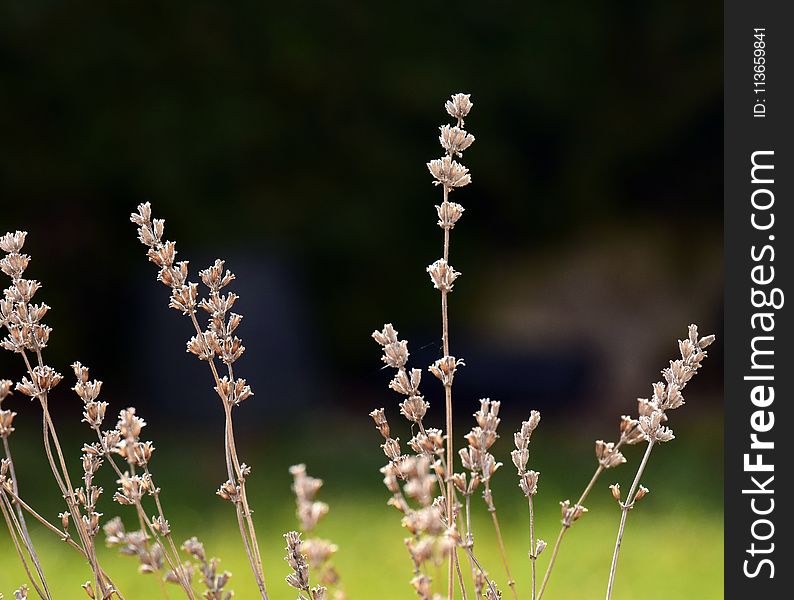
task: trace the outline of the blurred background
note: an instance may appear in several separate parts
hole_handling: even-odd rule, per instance
[[[593,469],[592,440],[615,438],[619,414],[632,414],[692,321],[719,336],[722,318],[722,4],[652,1],[605,6],[580,0],[554,3],[434,3],[293,2],[64,4],[8,0],[0,18],[0,230],[28,229],[29,275],[45,284],[38,298],[53,307],[47,321],[54,329],[46,360],[64,373],[79,359],[102,381],[112,412],[133,404],[150,425],[144,433],[158,448],[153,466],[177,537],[199,536],[235,575],[230,584],[243,599],[254,594],[231,511],[213,493],[224,477],[222,412],[205,365],[183,351],[191,323],[167,307],[168,291],[158,283],[127,215],[147,200],[195,272],[221,256],[233,270],[246,352],[236,368],[257,393],[237,411],[241,458],[254,466],[252,493],[273,600],[295,597],[283,583],[282,532],[295,527],[287,467],[302,460],[327,483],[322,494],[332,510],[318,532],[341,546],[336,561],[351,598],[411,598],[410,568],[399,523],[377,471],[384,461],[368,412],[383,405],[402,440],[410,438],[370,333],[390,321],[409,342],[412,364],[422,368],[440,356],[439,298],[424,270],[442,251],[434,206],[441,201],[424,164],[441,154],[437,127],[448,120],[442,104],[452,92],[471,92],[475,107],[465,124],[478,140],[464,157],[474,183],[453,195],[467,210],[452,236],[451,264],[463,273],[450,300],[451,351],[467,363],[455,384],[457,432],[466,433],[481,396],[502,400],[503,435],[494,452],[509,465],[510,433],[532,408],[543,411],[543,423],[533,442],[533,467],[541,472],[539,535],[552,542],[559,524],[557,501],[578,495]],[[653,493],[631,517],[614,598],[722,598],[722,346],[718,343],[672,424],[678,438],[655,455],[644,482]],[[641,449],[631,448],[627,465],[603,479],[561,555],[548,599],[596,597],[604,591],[618,517],[608,483],[630,483]],[[14,444],[23,494],[53,519],[61,509],[38,439],[38,409],[17,395],[3,404],[18,412]],[[499,473],[496,491],[520,585],[526,585],[526,516],[511,465]],[[44,532],[35,532],[62,597],[74,598],[89,572]],[[79,421],[80,401],[62,384],[51,404],[77,471],[80,446],[90,432]],[[159,594],[157,583],[108,549],[105,559],[130,598]],[[7,594],[25,580],[7,535],[0,537],[0,590]],[[443,390],[427,377],[428,424],[442,425]],[[19,358],[0,354],[0,377],[21,378]],[[483,521],[477,544],[494,550],[491,532]],[[124,514],[105,494],[105,514]],[[497,560],[487,567],[500,578]]]

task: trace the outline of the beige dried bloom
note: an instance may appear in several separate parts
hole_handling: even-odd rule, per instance
[[[213,388],[233,406],[237,406],[254,394],[251,388],[247,383],[246,379],[242,378],[229,379],[226,375],[219,379],[219,384]]]
[[[638,490],[636,493],[634,498],[634,502],[636,502],[640,500],[644,497],[649,493],[649,489],[641,485],[640,485]]]
[[[537,494],[538,487],[537,486],[540,474],[540,473],[533,470],[529,470],[520,475],[519,486],[526,497],[527,496],[533,496]]]
[[[423,419],[429,407],[429,403],[425,401],[422,396],[415,395],[411,395],[404,401],[400,403],[400,413],[410,421],[416,423],[420,423]],[[421,371],[415,370],[420,374],[421,374]],[[418,382],[416,387],[418,390]]]
[[[303,533],[307,533],[313,530],[322,517],[328,513],[329,508],[326,503],[314,501],[316,496],[323,484],[322,480],[307,475],[305,464],[293,465],[289,470],[293,477],[292,489],[296,497],[297,514]]]
[[[231,600],[233,592],[224,589],[232,576],[228,571],[220,571],[220,560],[216,558],[208,559],[203,544],[194,536],[182,544],[181,549],[194,560],[196,564],[186,563],[183,567],[190,580],[194,572],[200,574],[200,579],[205,588],[202,597],[208,600]],[[178,574],[170,570],[165,579],[170,582],[179,582]]]
[[[0,406],[2,406],[2,402],[10,395],[13,393],[14,383],[10,380],[0,380]]]
[[[313,572],[313,578],[321,584],[312,588],[309,600],[316,600],[328,597],[328,588],[335,588],[337,597],[345,596],[340,588],[340,576],[331,562],[331,557],[337,551],[338,547],[327,540],[316,538],[310,538],[301,542],[298,549],[300,554],[304,556]],[[296,513],[302,529],[301,534],[307,534],[315,528],[319,520],[328,512],[329,508],[327,504],[316,500],[316,496],[322,486],[322,480],[308,476],[305,465],[299,464],[291,467],[290,472],[293,476],[293,484],[292,488],[296,498]]]
[[[470,99],[470,94],[457,93],[452,95],[450,100],[446,102],[445,107],[448,114],[452,117],[456,119],[462,124],[463,120],[469,113],[473,105]]]
[[[422,600],[432,600],[431,578],[424,574],[418,574],[412,578],[411,583],[418,597]]]
[[[617,466],[626,462],[626,459],[622,453],[617,450],[615,444],[611,442],[607,443],[602,440],[597,440],[595,443],[595,451],[596,457],[600,465],[607,469]]]
[[[463,187],[471,183],[471,177],[469,173],[468,168],[454,160],[449,156],[445,156],[439,159],[434,159],[427,163],[427,167],[434,178],[434,185],[442,185],[449,191],[459,187]]]
[[[388,439],[390,436],[390,428],[387,420],[385,414],[385,410],[382,408],[371,411],[369,415],[373,420],[376,427],[384,439]]]
[[[500,590],[494,591],[491,586],[485,588],[484,597],[488,600],[499,600],[502,598],[502,594]]]
[[[660,411],[655,411],[649,416],[641,416],[639,421],[641,430],[648,441],[657,442],[664,442],[671,441],[675,437],[671,429],[662,425],[664,417],[664,413]]]
[[[453,229],[455,225],[462,216],[465,209],[459,204],[445,200],[441,204],[436,206],[438,217],[438,224],[442,229],[449,230]]]
[[[235,275],[227,269],[225,271],[225,262],[217,258],[213,265],[199,272],[199,275],[202,281],[211,291],[216,293],[229,284],[235,279]]]
[[[566,500],[560,503],[561,507],[562,521],[563,526],[569,527],[580,518],[584,513],[588,512],[588,509],[578,504],[572,505],[569,500]]]
[[[444,454],[444,450],[443,445],[444,437],[440,429],[430,428],[423,432],[421,431],[415,434],[409,442],[409,446],[413,449],[416,454],[430,456],[436,455],[440,456]]]
[[[389,344],[395,344],[399,342],[397,335],[399,334],[394,328],[392,324],[385,324],[382,331],[374,331],[372,334],[372,338],[379,344],[384,347]]]
[[[9,232],[0,237],[0,249],[7,254],[19,253],[23,246],[27,235],[27,231],[20,231],[18,230],[13,233]]]
[[[241,487],[230,480],[228,480],[222,484],[216,492],[217,495],[226,500],[236,504],[241,501]]]
[[[619,504],[621,501],[621,497],[620,484],[616,483],[611,485],[610,484],[609,488],[611,491],[613,497]]]
[[[451,126],[446,124],[440,127],[440,134],[439,139],[440,143],[450,156],[462,156],[462,154],[475,140],[474,136],[457,126]]]
[[[381,446],[383,450],[385,455],[392,461],[396,461],[401,458],[401,452],[399,442],[399,438],[395,439],[387,438]]]
[[[2,403],[12,392],[13,382],[9,380],[0,380],[0,438],[7,439],[14,431],[13,422],[17,413],[9,410],[2,409]]]
[[[311,568],[320,569],[338,550],[338,546],[327,540],[314,538],[303,541],[301,545],[301,552],[305,554]]]
[[[27,585],[23,585],[14,592],[14,596],[15,600],[23,600],[28,598],[28,593],[29,589]],[[92,598],[95,596],[91,595],[90,597]],[[89,586],[90,588],[90,583]]]
[[[405,396],[418,396],[420,381],[421,383],[421,370],[412,368],[409,374],[404,368],[400,368],[389,384],[389,388]]]
[[[286,549],[287,553],[285,558],[293,572],[286,577],[286,581],[291,587],[309,593],[309,567],[305,556],[301,551],[301,533],[292,531],[283,535],[287,543]]]
[[[7,439],[15,430],[13,426],[13,421],[17,413],[9,410],[0,409],[0,438]]]
[[[16,385],[16,389],[26,395],[35,398],[42,396],[47,393],[60,383],[62,379],[62,375],[47,365],[34,367],[30,374],[30,380],[26,376],[22,378],[21,382]]]
[[[620,429],[620,443],[622,444],[633,445],[639,443],[645,439],[644,435],[639,426],[639,421],[624,414],[621,418]]]
[[[30,259],[28,255],[15,252],[8,254],[0,260],[0,269],[5,274],[12,279],[16,279],[20,278],[28,266]]]
[[[451,356],[445,356],[433,362],[435,363],[429,367],[429,371],[441,381],[444,386],[451,386],[453,382],[455,374],[458,368],[465,365],[464,361]]]

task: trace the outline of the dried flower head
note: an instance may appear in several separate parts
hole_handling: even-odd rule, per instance
[[[290,467],[290,472],[293,477],[292,489],[296,497],[297,514],[303,533],[307,533],[313,530],[322,517],[328,513],[329,508],[326,503],[316,501],[315,497],[323,484],[322,480],[308,475],[304,463]]]
[[[287,553],[285,558],[293,572],[286,577],[286,581],[291,587],[305,592],[309,592],[309,567],[305,556],[301,551],[301,533],[292,531],[283,535],[287,544],[286,549]]]
[[[471,183],[471,177],[469,173],[468,168],[454,160],[449,156],[445,156],[439,159],[434,159],[427,163],[427,167],[434,178],[434,185],[442,185],[449,191],[459,187],[463,187]]]
[[[596,457],[600,465],[608,469],[627,462],[623,454],[617,450],[615,444],[611,442],[607,443],[602,440],[597,440],[595,443],[595,451]]]
[[[448,114],[452,117],[459,120],[462,124],[463,119],[468,115],[473,105],[470,99],[470,94],[456,93],[451,96],[451,99],[446,102],[445,107]]]
[[[453,382],[455,374],[458,368],[465,365],[464,361],[451,356],[445,356],[435,361],[434,364],[429,367],[429,371],[441,381],[444,386],[451,386]]]
[[[439,140],[442,146],[447,152],[448,156],[462,156],[462,154],[475,140],[474,136],[459,127],[446,124],[440,127],[440,133]]]
[[[462,216],[465,209],[459,204],[445,200],[441,204],[436,206],[438,217],[438,226],[445,230],[451,230]]]
[[[564,500],[566,501],[560,502],[562,518],[562,523],[565,528],[569,527],[580,518],[585,513],[589,510],[583,506],[578,504],[572,505],[569,500]]]

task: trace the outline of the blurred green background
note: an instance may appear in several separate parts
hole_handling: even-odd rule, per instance
[[[439,155],[437,127],[446,120],[442,104],[451,92],[470,92],[476,105],[466,125],[478,139],[466,155],[474,183],[454,197],[468,210],[453,235],[451,264],[464,273],[451,298],[452,349],[468,363],[456,380],[457,432],[467,432],[479,396],[502,400],[504,420],[496,454],[507,464],[511,432],[533,407],[545,415],[533,444],[533,465],[542,472],[539,512],[540,535],[552,543],[559,523],[557,501],[578,495],[593,469],[592,440],[615,437],[618,415],[634,411],[635,397],[647,395],[690,321],[720,335],[722,312],[722,16],[719,2],[559,3],[428,3],[300,2],[55,3],[8,0],[0,9],[0,228],[29,230],[30,275],[45,283],[39,297],[53,307],[47,321],[55,328],[46,358],[63,372],[79,358],[102,380],[113,410],[136,405],[158,450],[153,465],[177,536],[198,535],[235,575],[231,585],[242,599],[253,594],[232,514],[213,494],[222,479],[222,417],[205,367],[183,352],[190,324],[167,308],[167,293],[156,281],[127,217],[137,203],[149,199],[194,270],[221,256],[235,273],[246,353],[237,366],[257,394],[238,411],[240,456],[254,467],[252,495],[273,599],[295,597],[285,584],[281,532],[295,526],[287,467],[301,461],[326,482],[323,497],[333,508],[318,532],[341,546],[336,562],[351,598],[410,598],[410,571],[397,515],[388,506],[377,468],[384,462],[367,412],[385,405],[402,440],[409,439],[369,333],[390,320],[410,342],[413,365],[424,366],[439,356],[438,299],[423,268],[438,257],[441,243],[433,206],[440,200],[423,163]],[[614,598],[722,598],[722,350],[718,343],[672,423],[678,438],[653,457],[645,483],[653,492],[631,515]],[[606,485],[631,482],[631,463],[602,480],[562,551],[548,600],[602,596],[619,516]],[[61,509],[38,440],[38,411],[20,397],[6,403],[19,414],[13,440],[24,496],[53,519]],[[526,512],[510,466],[497,475],[497,498],[520,588],[527,589]],[[48,548],[45,532],[35,534],[62,598],[77,598],[88,571],[66,549]],[[83,440],[78,400],[62,385],[52,408],[75,469]],[[130,599],[159,595],[153,578],[135,574],[134,560],[102,555]],[[24,580],[7,536],[0,534],[0,591],[8,593]],[[500,578],[493,537],[483,521],[478,538],[489,570]],[[426,381],[430,425],[442,423],[441,391]],[[0,354],[0,377],[19,378],[22,373],[15,356]],[[106,479],[105,515],[125,513],[108,499],[114,482]]]

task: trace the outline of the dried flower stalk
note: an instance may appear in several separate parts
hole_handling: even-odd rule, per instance
[[[584,503],[603,472],[607,469],[616,467],[626,462],[625,456],[619,450],[625,445],[634,445],[644,441],[639,425],[639,421],[628,416],[622,415],[619,430],[619,438],[617,443],[610,442],[606,443],[602,440],[596,440],[595,445],[595,452],[597,463],[596,470],[576,502],[572,505],[569,500],[561,501],[561,527],[555,542],[547,568],[537,596],[538,600],[542,597],[553,571],[560,548],[567,532],[578,519],[587,512]]]
[[[519,477],[519,486],[528,501],[530,546],[529,555],[531,563],[531,588],[532,600],[536,599],[536,561],[538,557],[546,547],[546,542],[541,539],[535,540],[535,520],[533,499],[537,492],[540,473],[533,470],[526,470],[529,459],[529,446],[532,434],[540,422],[540,412],[532,410],[529,420],[522,422],[521,428],[514,435],[515,450],[511,452],[511,457]]]
[[[7,331],[7,335],[0,343],[4,349],[20,355],[28,373],[16,386],[17,390],[30,397],[38,400],[42,410],[43,441],[48,461],[57,484],[67,504],[69,512],[78,534],[78,538],[94,577],[94,584],[84,586],[89,595],[96,593],[104,600],[113,596],[122,597],[110,579],[100,566],[96,554],[94,539],[98,517],[93,504],[95,498],[91,493],[78,495],[72,483],[56,430],[49,411],[49,392],[61,382],[63,376],[50,366],[44,363],[42,351],[48,344],[52,329],[43,323],[43,318],[50,308],[45,304],[34,304],[30,301],[41,287],[40,282],[23,278],[30,260],[29,256],[21,253],[28,233],[21,231],[7,233],[0,238],[0,249],[6,254],[0,262],[0,267],[13,283],[4,292],[4,297],[0,304],[0,322]],[[42,597],[47,597],[32,580],[35,591]],[[27,543],[27,538],[20,523],[21,539]],[[16,493],[12,485],[6,491]]]
[[[4,516],[17,550],[30,581],[39,596],[48,600],[51,596],[43,570],[28,530],[22,507],[17,502],[12,500],[11,504],[15,505],[11,512],[16,511],[16,520],[12,519],[10,514],[6,517],[6,505],[2,507]],[[17,413],[2,408],[3,401],[12,394],[13,382],[9,380],[0,380],[0,438],[3,444],[4,460],[13,495],[18,497],[19,487],[9,441],[9,437],[14,431],[13,422]],[[16,526],[17,522],[24,547],[33,565],[38,581],[33,578],[24,555],[20,553],[21,549],[18,544]],[[5,502],[5,493],[0,491]]]
[[[455,94],[445,105],[448,114],[456,120],[456,126],[445,125],[440,128],[441,134],[439,140],[446,153],[444,157],[428,162],[428,168],[434,178],[434,185],[442,185],[443,201],[437,208],[440,227],[444,230],[443,245],[443,257],[427,268],[434,285],[441,293],[442,348],[443,356],[429,369],[444,384],[446,427],[446,454],[448,458],[445,473],[447,508],[446,520],[452,530],[455,526],[452,477],[453,473],[453,417],[452,388],[455,370],[464,363],[452,356],[450,352],[448,309],[448,294],[452,291],[454,282],[460,275],[449,264],[450,233],[463,211],[461,206],[448,200],[450,192],[472,182],[467,168],[452,158],[462,156],[462,152],[474,142],[474,137],[463,129],[464,121],[473,105],[468,94]],[[453,546],[448,563],[448,600],[452,600],[454,593],[454,568],[457,554]]]
[[[230,600],[234,595],[233,591],[225,589],[231,577],[231,573],[227,571],[219,571],[220,565],[220,560],[216,558],[207,558],[203,544],[194,536],[183,543],[181,547],[195,562],[185,564],[185,568],[189,573],[198,572],[205,589],[201,597],[207,600]]]
[[[335,600],[345,600],[345,595],[340,586],[340,577],[331,560],[333,555],[338,551],[338,547],[330,541],[316,537],[303,540],[300,544],[299,550],[307,559],[309,568],[314,572],[319,584],[311,591],[315,598],[330,598],[329,590],[333,590],[333,596]],[[301,528],[300,534],[306,536],[314,530],[319,522],[329,512],[328,504],[316,500],[316,496],[323,484],[323,480],[308,476],[304,463],[290,467],[290,472],[293,477],[293,484],[292,489],[296,498],[296,512]]]
[[[635,504],[648,493],[648,489],[639,484],[655,444],[671,441],[674,437],[673,431],[663,424],[667,421],[667,411],[677,409],[685,403],[681,392],[699,369],[703,360],[707,357],[706,347],[713,343],[715,336],[711,335],[699,337],[697,324],[689,325],[688,339],[679,340],[680,359],[670,361],[669,366],[662,371],[664,382],[658,382],[653,385],[653,395],[651,399],[639,399],[639,427],[647,444],[645,452],[636,473],[625,501],[621,501],[619,487],[616,483],[611,489],[613,494],[621,509],[621,517],[610,572],[606,595],[606,600],[610,600],[613,590],[618,559],[628,514]]]
[[[225,416],[225,442],[224,447],[228,478],[220,487],[217,494],[235,506],[241,538],[262,599],[267,600],[264,572],[245,482],[252,469],[239,460],[234,432],[232,414],[233,409],[253,394],[246,380],[235,376],[233,365],[246,349],[235,332],[243,317],[231,311],[238,297],[232,292],[221,292],[236,276],[225,268],[224,260],[216,260],[214,264],[199,273],[201,280],[208,290],[206,298],[200,298],[198,284],[188,279],[188,261],[176,261],[175,242],[164,240],[164,219],[152,219],[150,203],[138,205],[138,212],[131,215],[130,219],[137,226],[139,240],[149,248],[147,256],[159,269],[158,280],[171,289],[170,307],[189,317],[196,333],[187,343],[187,350],[209,365],[215,385],[215,390],[222,403]],[[208,327],[202,331],[196,316],[198,307],[209,313]],[[216,359],[226,368],[226,375],[220,376]]]

